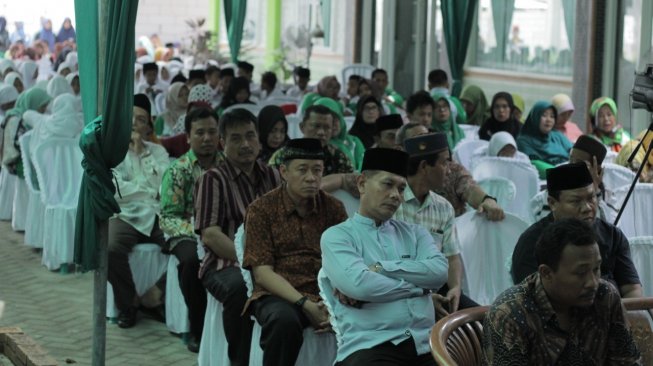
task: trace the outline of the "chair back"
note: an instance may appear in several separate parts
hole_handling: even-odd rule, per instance
[[[517,242],[521,234],[530,226],[518,217],[508,213],[503,221],[495,222],[489,221],[482,215],[478,214],[473,210],[455,219],[455,223],[458,230],[462,258],[465,270],[466,283],[469,290],[467,295],[478,303],[484,305],[491,304],[497,296],[513,284],[508,265]]]
[[[530,206],[533,219],[534,222],[536,222],[547,216],[550,212],[550,208],[548,205],[548,191],[543,190],[530,199]]]
[[[539,185],[538,174],[534,167],[528,162],[519,159],[499,157],[485,157],[472,163],[472,174],[475,180],[479,181],[486,178],[501,177],[505,178],[511,181],[515,184],[516,190],[515,198],[512,205],[507,211],[518,216],[527,223],[532,223],[533,219],[529,202],[539,191]]]
[[[349,131],[353,125],[355,121],[355,116],[348,116],[344,117],[344,119],[346,124],[346,128],[348,132]]]
[[[607,153],[603,161],[603,164],[610,163],[614,163],[615,160],[618,155],[618,153],[613,151],[607,151]]]
[[[642,358],[642,365],[653,365],[653,347],[650,346],[653,344],[653,298],[648,297],[646,298],[628,298],[622,299],[622,303],[627,311],[626,317],[630,325],[631,332],[634,340],[638,347]]]
[[[457,161],[467,169],[471,169],[472,158],[477,150],[481,148],[486,147],[489,145],[488,141],[476,139],[477,140],[469,140],[465,139],[458,143],[455,147],[453,153],[453,159]]]
[[[23,164],[24,175],[27,186],[30,193],[39,193],[39,186],[36,173],[34,169],[33,160],[31,156],[31,139],[33,135],[33,130],[31,130],[22,135],[19,139],[19,143],[21,148],[21,157]]]
[[[156,110],[152,111],[153,115],[160,115],[166,112],[166,107],[165,103],[166,97],[166,93],[160,93],[155,96],[154,104],[155,109]]]
[[[34,166],[39,184],[42,200],[47,207],[72,208],[76,208],[82,179],[83,171],[81,164],[83,158],[83,154],[78,145],[78,139],[64,138],[56,138],[52,137],[45,141],[39,146],[36,149],[33,157],[34,161]]]
[[[292,139],[298,138],[302,138],[303,134],[300,129],[300,124],[302,120],[300,116],[295,114],[291,115],[287,115],[286,118],[288,122],[288,136]]]
[[[375,66],[364,64],[351,64],[346,66],[342,69],[341,74],[342,79],[340,80],[341,84],[341,90],[346,91],[348,79],[351,75],[358,75],[365,78],[370,79],[373,71],[375,70]]]
[[[625,167],[616,164],[604,162],[602,166],[603,170],[603,183],[605,188],[608,193],[613,192],[618,189],[626,185],[630,185],[635,178],[635,173],[629,169]]]
[[[300,102],[299,98],[292,97],[288,96],[275,96],[266,99],[258,103],[258,106],[262,108],[262,107],[270,105],[274,105],[279,106],[288,104],[292,104],[296,105]]]
[[[462,141],[471,140],[478,140],[479,138],[478,133],[480,126],[475,125],[463,124],[459,124],[459,126],[464,132],[464,140]]]
[[[629,238],[631,257],[637,271],[642,282],[644,296],[653,296],[653,236],[644,236],[640,237]]]
[[[258,114],[262,108],[262,107],[256,104],[244,103],[240,104],[235,104],[225,109],[223,113],[226,113],[232,110],[237,109],[244,109],[249,111],[256,116],[258,116]]]
[[[643,236],[653,236],[653,226],[650,221],[653,216],[653,183],[638,183],[635,187],[633,192],[626,206],[618,224],[618,226],[628,238]],[[614,191],[614,200],[613,207],[620,208],[629,189],[629,185],[619,188]]]
[[[476,366],[482,364],[483,352],[483,320],[490,307],[485,306],[465,309],[446,316],[437,322],[432,329],[430,339],[431,352],[438,365],[445,366]]]
[[[497,199],[497,203],[507,212],[513,212],[509,209],[513,204],[515,198],[516,190],[515,184],[511,181],[505,178],[499,177],[493,177],[491,178],[486,178],[479,181],[477,183],[487,194]]]
[[[243,259],[244,261],[245,237],[245,233],[244,224],[241,224],[238,228],[235,234],[234,239],[234,244],[237,256],[238,261],[241,265],[240,270],[247,288],[247,294],[248,298],[251,297],[253,290],[253,280],[250,271],[242,267]]]
[[[360,205],[360,200],[354,197],[348,192],[342,189],[338,189],[330,194],[332,195],[343,203],[346,211],[349,217],[351,217],[357,212]]]

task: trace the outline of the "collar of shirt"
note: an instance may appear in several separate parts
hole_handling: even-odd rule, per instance
[[[295,205],[287,191],[287,185],[285,182],[281,187],[282,194],[283,212],[285,216],[289,216],[298,211],[297,210]],[[318,212],[317,195],[318,197],[320,190],[318,192],[312,201],[312,207],[309,213],[312,214],[317,214]]]
[[[427,192],[426,198],[423,203],[420,203],[418,198],[417,198],[412,190],[408,184],[404,192],[404,202],[414,204],[418,206],[420,210],[423,208],[429,207],[435,203],[432,196],[431,191]]]
[[[381,223],[381,224],[377,226],[375,220],[372,219],[364,216],[356,212],[352,218],[353,221],[375,229],[379,229],[383,228],[387,226],[390,220],[386,220]]]
[[[237,180],[241,175],[247,176],[244,171],[239,168],[232,163],[230,159],[225,157],[224,163],[226,172],[229,179],[233,181]],[[257,182],[259,177],[261,177],[264,172],[264,169],[261,162],[259,160],[255,160],[253,168],[254,178],[254,184]]]
[[[542,319],[545,324],[556,318],[556,314],[549,300],[540,278],[539,274],[534,274],[535,278],[534,294],[534,300],[540,310],[539,315]]]

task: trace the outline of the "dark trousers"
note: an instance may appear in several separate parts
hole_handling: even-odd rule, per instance
[[[369,349],[365,349],[354,352],[342,361],[336,364],[338,366],[430,366],[436,366],[433,356],[429,353],[418,355],[416,353],[414,339],[412,337],[396,345],[391,342],[386,342]]]
[[[190,238],[177,242],[171,252],[179,260],[178,271],[179,285],[189,312],[190,332],[198,341],[201,339],[207,303],[206,292],[201,280],[198,277],[200,262],[197,253],[197,242]]]
[[[137,244],[148,243],[159,244],[162,248],[165,244],[164,236],[158,224],[158,218],[155,223],[150,237],[139,232],[129,224],[117,218],[110,218],[108,226],[108,280],[113,288],[115,306],[122,312],[135,305],[136,291],[132,273],[129,264],[128,255]]]
[[[228,344],[228,355],[232,366],[248,366],[253,322],[248,315],[241,315],[247,299],[247,290],[239,268],[235,267],[230,267],[218,271],[212,268],[208,269],[202,279],[204,287],[219,301],[223,304],[223,323],[224,331]]]
[[[274,295],[268,295],[258,299],[252,303],[252,311],[262,328],[260,341],[260,345],[264,352],[263,361],[263,366],[280,366],[295,365],[298,355],[303,343],[303,330],[310,325],[310,321],[304,313],[294,305]]]
[[[480,306],[480,305],[470,298],[465,295],[461,292],[461,297],[460,295],[458,310],[466,309],[468,308]],[[445,284],[437,292],[439,295],[446,296],[448,291],[449,291],[449,288],[447,284]],[[436,312],[436,320],[439,320],[438,315]],[[446,304],[444,307],[447,308]],[[446,310],[449,311],[449,309]]]

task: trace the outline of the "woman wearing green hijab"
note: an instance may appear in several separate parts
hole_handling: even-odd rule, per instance
[[[608,149],[615,152],[619,152],[624,145],[631,139],[629,134],[622,126],[618,124],[617,117],[617,107],[615,101],[608,97],[600,97],[593,101],[590,107],[590,113],[593,129],[592,134],[598,138]]]
[[[560,132],[554,129],[557,113],[555,107],[549,101],[538,101],[531,110],[522,129],[520,134],[517,139],[518,150],[526,154],[531,160],[531,162],[537,169],[541,178],[544,179],[546,170],[569,160],[569,153],[572,147],[572,143]]]
[[[525,103],[523,98],[520,94],[512,93],[513,102],[515,107],[513,114],[514,118],[523,124],[524,122],[523,114],[525,110]]]
[[[25,123],[22,117],[24,112],[31,110],[44,113],[51,98],[45,90],[38,88],[31,88],[23,93],[19,96],[13,109],[8,111],[0,129],[4,130],[2,154],[2,167],[8,169],[10,174],[18,175],[19,178],[23,179],[23,174],[21,154],[18,143],[20,136],[33,127]]]
[[[447,137],[450,149],[453,150],[458,143],[460,141],[465,138],[464,132],[455,121],[457,116],[457,110],[451,98],[445,95],[434,95],[435,107],[433,114],[431,129],[437,132],[445,133]]]
[[[481,88],[475,85],[468,85],[463,90],[459,99],[463,105],[467,115],[467,124],[478,125],[478,126],[482,125],[485,120],[490,117],[489,105],[486,97]]]
[[[365,149],[364,145],[358,137],[348,134],[346,123],[343,116],[343,109],[342,104],[330,98],[325,97],[315,101],[314,105],[321,105],[330,109],[337,117],[337,121],[334,121],[334,133],[329,142],[343,152],[350,160],[355,170],[360,171],[362,164]]]

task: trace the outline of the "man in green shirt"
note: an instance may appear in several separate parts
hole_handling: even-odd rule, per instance
[[[404,98],[391,88],[389,86],[388,74],[387,74],[386,70],[378,68],[380,69],[375,69],[372,73],[372,79],[384,92],[383,97],[384,101],[398,108],[403,108]]]

